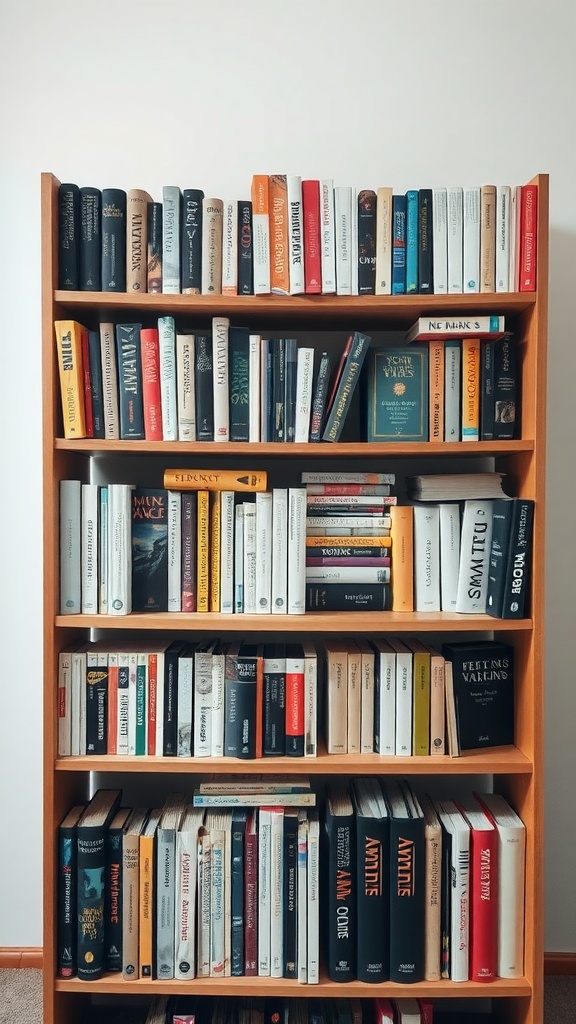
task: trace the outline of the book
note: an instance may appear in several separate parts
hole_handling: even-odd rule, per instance
[[[382,781],[390,812],[390,871],[389,875],[390,895],[390,980],[402,983],[420,982],[424,976],[425,918],[425,844],[423,811],[407,784],[387,778]]]
[[[434,275],[434,294],[448,294],[448,211],[447,188],[441,187],[432,189],[432,220],[431,229]]]
[[[231,829],[231,875],[230,879],[231,897],[231,934],[230,938],[231,952],[231,966],[230,973],[232,977],[244,975],[244,901],[245,847],[245,833],[249,811],[244,808],[238,808],[232,812]]]
[[[493,821],[498,834],[497,889],[498,896],[497,933],[497,955],[496,976],[503,978],[522,978],[524,971],[524,942],[525,920],[524,912],[525,884],[526,826],[502,795],[495,793],[476,793],[477,797]]]
[[[335,245],[335,220],[333,179],[322,179],[320,183],[320,209],[321,231],[321,270],[322,294],[334,294],[336,290]]]
[[[239,200],[238,205],[238,212],[237,216],[238,230],[238,282],[237,286],[239,295],[253,295],[253,240],[252,217],[252,202],[248,200]]]
[[[124,440],[140,440],[145,438],[142,387],[142,368],[140,352],[141,343],[140,338],[141,324],[117,324],[116,329],[116,342],[118,377],[120,426],[120,438]]]
[[[163,186],[162,191],[162,293],[177,294],[181,292],[181,274],[180,270],[181,246],[182,193],[178,186]]]
[[[235,327],[230,327],[229,332],[229,422],[230,440],[248,442],[250,438],[250,338],[248,329]]]
[[[268,176],[255,174],[252,178],[251,189],[252,217],[253,286],[253,294],[270,294],[271,265],[270,260],[270,217]]]
[[[463,189],[459,186],[453,186],[447,188],[447,204],[448,238],[447,250],[448,256],[448,294],[463,293]]]
[[[287,580],[287,614],[303,614],[305,610],[306,575],[305,562],[306,516],[306,495],[305,488],[299,487],[289,487],[288,492],[288,533],[287,556],[288,571]]]
[[[238,205],[236,200],[226,200],[223,204],[223,229],[222,252],[222,294],[229,295],[238,295],[237,277],[238,269]]]
[[[392,294],[404,294],[406,290],[406,196],[393,194],[392,199]]]
[[[497,847],[498,835],[492,819],[477,800],[470,793],[456,799],[456,805],[465,818],[470,828],[470,931],[470,980],[487,983],[493,981],[496,975],[497,947]]]
[[[475,293],[480,291],[480,186],[464,186],[463,192],[463,293]]]
[[[286,175],[287,189],[288,250],[290,294],[295,295],[304,293],[305,289],[304,258],[303,213],[302,186],[301,177],[296,175]]]
[[[103,399],[104,413],[104,431],[106,440],[119,440],[120,432],[119,412],[118,403],[118,388],[116,358],[115,329],[112,323],[100,323],[100,335]]]
[[[356,979],[357,966],[357,870],[354,808],[346,782],[331,780],[326,789],[325,831],[326,843],[326,890],[327,966],[329,978],[333,981],[343,982]]]
[[[334,191],[334,233],[336,280],[336,295],[352,294],[351,236],[352,226],[352,190],[350,186],[335,186]]]
[[[256,756],[256,706],[257,660],[255,647],[243,644],[241,648],[233,647],[227,651],[225,662],[225,717],[224,750],[225,755],[249,760]]]
[[[151,197],[146,191],[134,188],[127,191],[126,206],[126,223],[127,241],[126,264],[126,292],[147,292],[147,240],[148,204],[152,201]]]
[[[229,320],[225,317],[214,317],[212,321],[212,332],[213,394],[213,411],[214,417],[213,440],[221,442],[229,440],[229,404],[228,400],[229,388],[228,338],[229,330]]]
[[[288,210],[287,179],[285,174],[277,174],[268,176],[269,218],[270,244],[270,289],[272,293],[287,295],[290,291],[290,276],[288,238]]]
[[[81,291],[101,291],[101,230],[102,194],[99,189],[91,187],[81,187],[79,191],[80,197],[80,223],[78,261],[78,283]]]
[[[462,388],[461,413],[461,441],[478,441],[480,437],[480,386],[481,380],[480,357],[480,340],[476,337],[465,337],[462,339],[461,354]]]
[[[222,262],[223,240],[223,202],[219,198],[205,197],[202,202],[202,245],[201,282],[202,294],[218,295],[222,293]]]
[[[312,442],[317,442],[321,440],[324,426],[325,412],[328,399],[328,392],[330,380],[331,366],[331,360],[330,356],[327,352],[323,352],[321,356],[313,392],[312,400],[310,424],[310,433],[309,440]]]
[[[60,480],[59,537],[60,595],[59,594],[60,614],[81,614],[81,581],[82,577],[81,562],[81,489],[82,485],[80,480]]]
[[[203,221],[202,217],[204,193],[198,189],[184,189],[182,195],[181,255],[181,290],[183,294],[200,294],[202,281],[202,235]]]
[[[391,609],[391,592],[390,585],[378,583],[373,584],[317,583],[307,583],[306,588],[306,611],[336,611],[365,610],[382,611]]]
[[[157,866],[155,862],[155,851],[157,827],[162,812],[160,808],[150,810],[148,818],[139,835],[138,860],[139,887],[138,892],[138,973],[139,978],[152,978],[154,974],[155,901],[154,896]]]
[[[318,294],[322,293],[321,246],[320,182],[316,180],[302,180],[302,205],[304,260],[305,292],[309,294]]]
[[[352,786],[356,831],[357,897],[357,979],[369,983],[379,983],[388,979],[390,936],[389,911],[390,895],[388,882],[389,874],[389,823],[388,810],[384,795],[376,778],[355,779]]]
[[[520,205],[520,238],[518,262],[519,268],[519,291],[536,291],[536,277],[538,238],[538,184],[530,183],[522,186]]]
[[[514,648],[505,642],[478,640],[474,642],[452,642],[442,644],[442,654],[451,665],[458,747],[460,752],[482,748],[514,743]]]
[[[486,610],[489,615],[500,618],[523,618],[531,575],[531,556],[534,503],[532,499],[514,498],[510,499],[497,499],[493,502],[492,529],[486,600]]]
[[[458,581],[455,611],[467,613],[484,613],[486,609],[490,554],[491,548],[493,501],[467,499],[465,503],[462,517]]]
[[[436,808],[443,830],[443,843],[446,847],[446,858],[450,871],[450,902],[449,940],[449,976],[453,982],[464,982],[469,980],[470,974],[469,958],[470,954],[469,936],[470,932],[470,827],[454,801],[437,801]]]
[[[164,316],[158,318],[160,380],[162,431],[163,440],[178,441],[178,421],[177,400],[178,392],[176,350],[176,333],[174,317]]]
[[[511,336],[506,335],[493,345],[493,365],[494,439],[499,440],[510,440],[516,436],[520,418],[520,406],[519,402],[520,392],[518,345]]]
[[[58,362],[63,429],[65,438],[82,438],[87,436],[84,391],[84,367],[82,345],[82,327],[78,322],[71,320],[54,321]]]
[[[111,820],[106,837],[106,864],[105,887],[104,920],[105,946],[105,966],[108,971],[122,971],[123,931],[123,837],[125,828],[132,812],[130,808],[120,807]]]
[[[428,474],[405,478],[408,497],[412,500],[437,502],[464,501],[470,499],[491,499],[506,496],[503,486],[504,473],[488,472],[473,473]]]
[[[288,642],[285,646],[285,677],[284,681],[285,699],[285,755],[303,757],[305,750],[304,703],[305,661],[304,652],[300,644]]]
[[[480,292],[496,292],[496,230],[497,224],[496,185],[484,185],[481,188],[480,205]]]
[[[58,288],[62,290],[78,290],[79,284],[79,265],[81,240],[80,203],[80,191],[78,185],[71,183],[61,183],[58,188]]]
[[[461,367],[461,345],[460,341],[445,340],[444,345],[444,362],[445,370],[444,393],[444,441],[459,441],[461,437],[461,394],[462,390]]]
[[[363,364],[366,358],[371,341],[369,336],[360,332],[356,331],[352,337],[349,350],[344,363],[327,417],[322,436],[323,441],[337,441],[340,437],[354,392],[359,381]]]
[[[414,524],[414,610],[419,611],[440,611],[441,606],[440,589],[440,517],[438,505],[425,504],[427,505],[416,505],[413,510]]]
[[[105,188],[102,193],[101,240],[101,286],[103,292],[126,292],[126,214],[127,194],[123,189]]]
[[[363,189],[359,191],[357,200],[358,220],[358,295],[375,294],[376,272],[376,218],[377,196],[375,190]]]
[[[433,191],[429,188],[421,188],[418,193],[418,293],[423,294],[431,294],[436,292],[435,257],[433,250]]]
[[[174,978],[175,962],[175,905],[176,851],[176,835],[179,829],[185,806],[185,798],[178,794],[172,794],[165,802],[157,829],[156,863],[162,865],[162,870],[157,874],[156,893],[156,949],[155,972],[158,979]]]
[[[434,340],[428,343],[429,347],[429,441],[443,441],[445,432],[444,423],[444,418],[445,354],[443,341]]]
[[[439,507],[440,553],[440,603],[442,611],[456,611],[459,574],[460,550],[460,507],[457,503],[441,502]]]
[[[177,430],[178,439],[182,441],[194,441],[196,437],[196,420],[194,374],[195,363],[194,348],[194,336],[189,334],[176,333],[176,344]]]
[[[104,886],[106,862],[105,842],[108,826],[120,802],[121,790],[98,789],[89,802],[77,824],[77,941],[78,977],[86,981],[99,978],[104,969]]]
[[[314,364],[314,348],[299,347],[297,354],[297,365],[295,411],[294,442],[300,443],[309,441],[309,435],[312,401],[313,368]]]
[[[406,218],[405,222],[406,248],[405,290],[407,294],[414,294],[418,292],[418,190],[411,189],[406,192]]]
[[[140,332],[141,356],[142,391],[143,416],[144,420],[144,435],[146,440],[163,440],[161,397],[159,337],[157,328],[142,328]]]
[[[204,334],[196,334],[195,339],[195,362],[194,373],[196,420],[196,440],[207,441],[214,441],[214,371],[212,338]]]
[[[425,855],[425,932],[424,977],[427,981],[440,981],[441,945],[440,912],[441,904],[441,864],[442,838],[440,822],[432,800],[427,795],[418,797],[424,815]]]
[[[428,348],[417,349],[399,348],[373,348],[368,355],[363,405],[365,416],[365,440],[369,442],[383,441],[428,440],[429,423],[428,406]]]
[[[122,836],[122,955],[121,959],[123,979],[136,980],[139,976],[139,913],[140,863],[139,859],[140,837],[148,816],[148,809],[136,807],[132,812],[124,828]]]
[[[76,914],[77,892],[77,827],[86,806],[82,804],[73,807],[58,826],[58,870],[57,893],[57,939],[56,966],[58,977],[65,978],[75,977],[77,970],[77,921]]]
[[[163,241],[163,207],[161,202],[151,202],[148,206],[147,231],[147,292],[157,294],[162,292],[162,263]]]

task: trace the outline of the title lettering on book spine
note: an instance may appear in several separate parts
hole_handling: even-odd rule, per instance
[[[338,826],[337,830],[336,853],[337,866],[336,879],[336,910],[337,936],[338,940],[349,939],[350,913],[350,902],[352,895],[352,882],[351,873],[348,867],[350,863],[350,829],[345,826]]]

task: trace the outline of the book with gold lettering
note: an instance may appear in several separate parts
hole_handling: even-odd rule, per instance
[[[363,380],[365,391],[362,406],[365,416],[365,441],[372,442],[405,441],[427,441],[429,437],[429,392],[428,369],[429,356],[428,348],[391,347],[370,350],[367,360],[367,371]]]
[[[189,470],[167,469],[164,474],[164,487],[171,490],[231,490],[245,492],[265,491],[267,487],[267,471],[241,470],[193,469]]]

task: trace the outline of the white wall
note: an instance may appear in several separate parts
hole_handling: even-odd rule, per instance
[[[144,0],[30,2],[0,4],[0,202],[2,319],[0,329],[0,477],[5,485],[1,508],[0,618],[2,642],[0,741],[0,946],[32,946],[41,944],[41,439],[39,174],[43,169],[80,184],[145,188],[158,198],[163,183],[197,186],[223,198],[246,196],[252,173],[284,171],[372,187],[391,182],[397,190],[450,183],[521,182],[538,172],[551,173],[551,270],[547,592],[548,610],[547,702],[548,770],[547,950],[576,950],[576,891],[573,884],[576,688],[574,684],[573,627],[576,554],[573,529],[576,349],[571,332],[576,227],[574,133],[576,7],[570,2],[443,0],[402,4],[397,0],[289,0],[283,5],[257,0],[203,3],[172,0],[153,5]],[[544,585],[543,551],[536,551],[535,570]]]

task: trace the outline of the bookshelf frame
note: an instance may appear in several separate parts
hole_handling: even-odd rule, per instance
[[[537,289],[536,293],[373,297],[192,296],[71,292],[57,290],[58,181],[52,174],[42,174],[42,294],[44,630],[44,824],[43,988],[45,1024],[69,1024],[81,1018],[89,995],[139,995],[189,993],[323,997],[341,996],[429,996],[434,998],[491,997],[500,1005],[507,1024],[541,1024],[543,1013],[543,712],[545,599],[541,572],[531,586],[530,618],[508,622],[484,616],[412,613],[310,613],[305,616],[133,615],[123,618],[58,614],[58,481],[67,477],[87,479],[91,456],[178,458],[261,461],[271,465],[279,458],[312,460],[319,467],[334,460],[419,458],[487,458],[514,478],[517,494],[535,499],[534,548],[542,553],[545,539],[545,450],[548,266],[548,175],[532,178],[539,186]],[[259,772],[314,775],[401,774],[408,777],[487,774],[513,804],[526,823],[525,976],[514,981],[499,979],[490,984],[439,982],[410,985],[349,983],[344,987],[321,976],[320,985],[303,987],[294,981],[258,978],[197,979],[190,981],[126,981],[114,974],[90,983],[56,978],[56,908],[57,828],[69,807],[87,795],[92,771],[141,777],[146,773],[168,778],[204,772],[249,774],[256,764]],[[317,759],[282,758],[252,762],[221,758],[198,764],[162,758],[57,757],[57,653],[69,643],[87,638],[94,629],[221,632],[354,633],[369,636],[377,632],[476,632],[514,643],[517,656],[516,747],[458,758],[382,758],[377,755],[328,756],[321,748]],[[512,318],[522,339],[522,439],[516,441],[445,444],[237,444],[64,440],[60,432],[61,416],[53,321],[60,318],[121,319],[128,314],[159,315],[167,313],[208,321],[213,315],[227,315],[239,325],[261,321],[279,328],[334,329],[346,321],[364,329],[406,329],[420,314],[470,312],[500,313]]]

